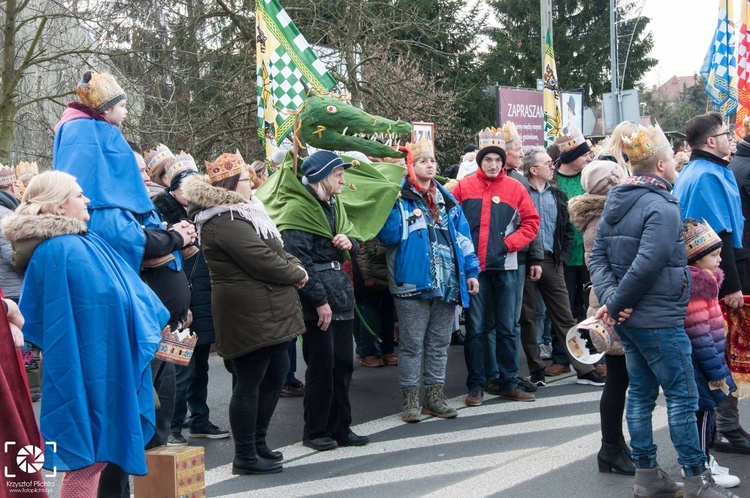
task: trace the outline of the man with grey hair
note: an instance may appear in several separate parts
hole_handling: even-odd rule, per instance
[[[523,156],[522,167],[530,186],[529,191],[540,218],[539,236],[544,254],[543,259],[540,263],[541,269],[540,276],[535,280],[530,274],[525,281],[521,317],[521,340],[531,376],[530,381],[539,386],[545,385],[544,363],[540,357],[535,321],[536,307],[536,289],[538,288],[549,313],[554,332],[562,345],[566,344],[566,335],[569,329],[576,325],[570,309],[563,265],[567,262],[572,244],[573,232],[567,208],[568,199],[564,192],[550,183],[554,175],[554,168],[552,160],[543,147],[534,147]],[[595,371],[593,366],[580,363],[571,356],[566,348],[567,355],[578,376],[577,384],[602,387],[606,379]]]

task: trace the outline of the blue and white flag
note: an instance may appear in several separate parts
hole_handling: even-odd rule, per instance
[[[711,45],[707,53],[700,71],[701,75],[706,82],[706,91],[712,102],[720,111],[725,119],[736,112],[737,106],[737,66],[735,32],[732,0],[719,0],[719,14],[717,28]]]

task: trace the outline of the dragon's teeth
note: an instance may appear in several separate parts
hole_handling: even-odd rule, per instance
[[[390,138],[387,140],[385,145],[390,146],[391,146],[392,142],[392,141]]]
[[[346,135],[346,133],[348,129],[348,127],[345,127],[342,133],[342,135]]]

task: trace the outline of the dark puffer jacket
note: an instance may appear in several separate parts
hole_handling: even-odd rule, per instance
[[[271,234],[264,236],[259,235],[254,225],[230,208],[247,202],[238,193],[209,185],[207,177],[194,175],[183,180],[182,189],[188,203],[188,214],[193,218],[210,209],[200,229],[201,244],[209,267],[212,287],[212,299],[217,351],[225,359],[234,359],[259,349],[287,342],[304,332],[301,308],[295,285],[303,279],[305,274],[296,258],[285,252],[280,241]]]
[[[352,319],[355,300],[352,282],[348,275],[340,267],[344,261],[342,252],[335,247],[330,239],[304,231],[289,229],[282,232],[285,249],[301,261],[308,273],[309,281],[299,292],[302,303],[305,320],[316,320],[318,316],[316,308],[327,303],[331,307],[333,318],[341,320]],[[331,233],[336,234],[334,206],[330,203],[318,199],[331,229]],[[351,257],[355,258],[359,251],[359,242],[351,238],[352,248],[349,252]],[[307,190],[317,199],[313,190],[308,185]],[[325,269],[326,264],[331,269]]]
[[[694,372],[699,394],[699,406],[701,410],[708,410],[719,405],[726,396],[720,389],[710,389],[708,382],[725,379],[731,393],[737,390],[725,360],[726,339],[724,318],[718,301],[719,289],[723,279],[723,272],[718,268],[713,276],[701,268],[689,266],[692,279],[691,295],[685,322],[685,329],[691,341]]]
[[[215,340],[213,317],[211,307],[211,285],[208,267],[202,249],[196,256],[183,262],[183,270],[189,283],[191,292],[190,307],[194,320],[189,328],[198,335],[197,345],[212,344]],[[165,221],[171,225],[189,219],[185,209],[168,191],[164,190],[151,199]]]
[[[672,186],[663,179],[649,175],[635,175],[648,177],[662,184],[664,188],[651,184],[625,184],[615,187],[609,192],[590,257],[589,267],[595,292],[600,303],[606,305],[611,316],[616,317],[626,308],[634,308],[631,316],[623,325],[629,328],[644,329],[682,327],[690,294],[690,277],[687,268],[687,254],[682,233],[682,220],[678,200],[666,190]]]

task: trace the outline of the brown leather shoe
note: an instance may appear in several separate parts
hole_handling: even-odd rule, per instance
[[[365,367],[380,367],[384,366],[383,359],[375,355],[371,355],[364,358],[360,359],[360,364]]]
[[[392,353],[388,354],[384,354],[382,358],[382,359],[385,364],[385,365],[392,366],[398,366],[398,358],[395,353]]]
[[[603,364],[601,365],[595,365],[595,369],[598,374],[604,377],[606,377],[607,373],[607,366]]]
[[[171,253],[166,255],[159,257],[152,258],[143,260],[141,266],[142,269],[151,269],[163,267],[174,261],[175,257]]]
[[[514,388],[513,390],[501,392],[498,396],[502,399],[513,401],[533,402],[537,398],[532,394],[526,393],[518,390]]]
[[[544,368],[544,372],[546,376],[556,376],[560,375],[564,373],[569,373],[571,370],[569,366],[565,366],[558,364],[552,364],[551,366]]]
[[[470,391],[466,397],[465,402],[466,406],[481,406],[483,402],[483,391]]]

